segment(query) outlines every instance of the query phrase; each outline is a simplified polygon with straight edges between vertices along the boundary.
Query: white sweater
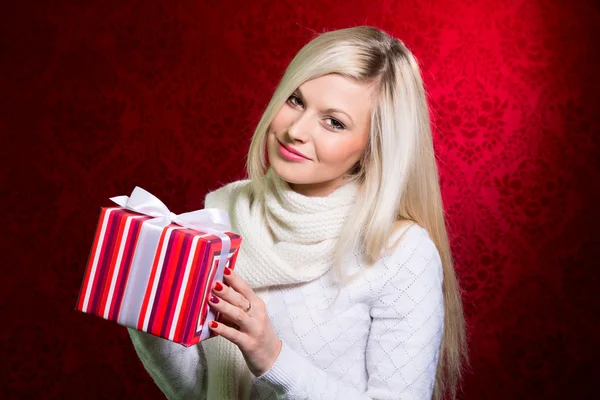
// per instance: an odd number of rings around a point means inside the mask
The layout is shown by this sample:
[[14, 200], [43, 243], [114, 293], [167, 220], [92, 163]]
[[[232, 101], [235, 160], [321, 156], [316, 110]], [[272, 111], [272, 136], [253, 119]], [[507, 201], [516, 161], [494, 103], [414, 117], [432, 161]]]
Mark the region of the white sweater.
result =
[[[252, 379], [250, 399], [431, 399], [443, 328], [442, 270], [440, 256], [426, 231], [417, 225], [407, 230], [395, 252], [381, 258], [357, 280], [339, 290], [335, 283], [333, 270], [310, 282], [270, 288], [266, 301], [269, 315], [275, 330], [284, 343], [281, 352], [270, 371]], [[183, 347], [177, 344], [130, 329], [130, 334], [138, 355], [155, 382], [169, 399], [205, 399], [207, 395], [207, 375], [216, 373], [206, 363], [202, 346]], [[347, 258], [349, 273], [363, 269], [359, 255]]]

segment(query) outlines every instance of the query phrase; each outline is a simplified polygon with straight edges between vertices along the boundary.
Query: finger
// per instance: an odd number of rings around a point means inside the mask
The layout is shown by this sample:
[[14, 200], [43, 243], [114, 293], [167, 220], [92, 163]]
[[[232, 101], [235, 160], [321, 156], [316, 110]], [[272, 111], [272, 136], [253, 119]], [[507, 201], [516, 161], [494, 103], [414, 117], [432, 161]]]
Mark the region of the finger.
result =
[[247, 283], [247, 282], [240, 277], [232, 270], [226, 267], [224, 271], [224, 278], [227, 284], [237, 292], [247, 299], [252, 303], [256, 303], [260, 299], [254, 292]]
[[213, 286], [213, 293], [217, 295], [217, 296], [231, 304], [246, 310], [250, 301], [248, 299], [234, 289], [226, 285], [224, 285], [220, 282], [216, 282]]
[[247, 322], [250, 318], [247, 313], [243, 311], [240, 307], [235, 306], [222, 299], [217, 296], [213, 295], [210, 299], [211, 305], [215, 311], [220, 313], [227, 318], [232, 323], [241, 327]]
[[209, 325], [210, 329], [219, 335], [227, 339], [233, 343], [241, 347], [244, 345], [244, 339], [246, 339], [247, 335], [240, 331], [227, 326], [225, 324], [219, 323], [215, 321], [211, 321]]
[[224, 315], [220, 314], [217, 322], [222, 323], [234, 329], [238, 330], [241, 328], [236, 324], [228, 317]]

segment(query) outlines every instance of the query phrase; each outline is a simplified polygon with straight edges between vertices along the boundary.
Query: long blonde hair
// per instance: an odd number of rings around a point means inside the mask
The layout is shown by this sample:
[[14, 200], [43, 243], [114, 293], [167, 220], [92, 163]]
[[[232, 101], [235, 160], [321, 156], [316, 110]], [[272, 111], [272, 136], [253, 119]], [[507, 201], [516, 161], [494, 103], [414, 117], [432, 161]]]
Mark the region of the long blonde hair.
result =
[[375, 83], [378, 90], [377, 104], [372, 111], [369, 143], [360, 160], [346, 179], [359, 182], [361, 188], [352, 218], [345, 225], [337, 246], [335, 269], [338, 277], [343, 278], [341, 258], [359, 245], [364, 248], [368, 264], [372, 265], [380, 256], [399, 220], [417, 224], [426, 229], [439, 252], [443, 264], [444, 330], [437, 370], [433, 399], [441, 399], [446, 393], [455, 399], [463, 363], [467, 361], [465, 326], [460, 292], [453, 264], [445, 222], [437, 168], [433, 147], [429, 115], [425, 91], [416, 59], [401, 41], [373, 27], [356, 27], [323, 33], [304, 46], [291, 62], [256, 128], [250, 147], [247, 163], [248, 174], [257, 193], [264, 193], [263, 178], [268, 168], [265, 152], [268, 129], [276, 113], [292, 93], [306, 81], [328, 74], [335, 73], [361, 81]]

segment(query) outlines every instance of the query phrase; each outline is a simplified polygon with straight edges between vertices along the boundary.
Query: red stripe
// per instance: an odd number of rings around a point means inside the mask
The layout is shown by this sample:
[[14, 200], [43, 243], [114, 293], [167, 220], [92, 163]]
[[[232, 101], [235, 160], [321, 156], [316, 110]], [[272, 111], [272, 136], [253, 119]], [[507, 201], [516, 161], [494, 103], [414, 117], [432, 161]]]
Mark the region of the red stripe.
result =
[[[230, 237], [230, 247], [229, 254], [233, 254], [228, 262], [228, 268], [233, 270], [235, 267], [235, 263], [237, 259], [239, 252], [238, 250], [241, 243], [241, 238], [239, 235], [228, 232], [225, 233]], [[222, 251], [222, 242], [219, 242], [218, 246], [216, 246], [218, 252]], [[221, 316], [218, 312], [215, 316], [215, 320], [221, 321]], [[210, 337], [214, 337], [218, 335], [214, 331], [210, 331]], [[200, 335], [200, 331], [195, 334]]]
[[158, 335], [160, 335], [160, 326], [158, 332], [154, 329], [155, 325], [154, 321], [158, 318], [159, 308], [161, 304], [163, 292], [162, 288], [165, 284], [165, 278], [164, 278], [168, 271], [168, 266], [171, 255], [173, 251], [173, 244], [177, 237], [176, 234], [176, 230], [172, 230], [169, 239], [164, 241], [166, 247], [160, 274], [156, 274], [158, 279], [153, 303], [149, 305], [150, 315], [147, 326], [149, 331]]
[[156, 332], [160, 336], [161, 329], [166, 322], [166, 311], [169, 298], [169, 294], [173, 284], [173, 278], [176, 270], [182, 243], [184, 237], [179, 230], [175, 230], [172, 232], [173, 238], [170, 242], [170, 250], [168, 259], [166, 259], [164, 264], [160, 279], [159, 290], [155, 298], [156, 308], [156, 313], [152, 322], [152, 332]]
[[168, 337], [173, 324], [178, 300], [182, 285], [183, 278], [185, 274], [185, 268], [189, 255], [191, 243], [194, 237], [197, 232], [189, 229], [185, 229], [178, 231], [182, 238], [181, 245], [178, 252], [177, 259], [177, 263], [174, 274], [170, 292], [168, 293], [168, 301], [165, 316], [166, 320], [162, 327], [162, 334], [166, 337]]
[[141, 226], [144, 221], [152, 217], [138, 218], [140, 217], [131, 220], [130, 227], [123, 254], [122, 268], [120, 269], [115, 286], [114, 299], [112, 303], [109, 318], [112, 320], [117, 320], [120, 308], [122, 303], [125, 286], [128, 280], [135, 251], [141, 230]]
[[143, 330], [144, 321], [147, 313], [152, 309], [151, 304], [149, 309], [149, 303], [151, 294], [155, 279], [157, 279], [156, 274], [161, 253], [162, 249], [165, 245], [165, 238], [168, 228], [168, 227], [163, 229], [161, 236], [158, 243], [157, 248], [154, 259], [152, 269], [150, 274], [146, 291], [142, 305], [138, 321], [138, 330]]
[[209, 245], [206, 241], [206, 238], [202, 238], [198, 243], [192, 266], [190, 277], [190, 283], [186, 292], [186, 296], [184, 300], [185, 307], [182, 314], [181, 323], [181, 332], [179, 335], [182, 343], [191, 341], [194, 335], [198, 316], [200, 309], [197, 299], [204, 286], [205, 279], [204, 278], [207, 268], [204, 267], [204, 261], [206, 254], [209, 250]]
[[119, 250], [127, 220], [132, 217], [129, 213], [123, 212], [124, 213], [119, 213], [117, 222], [118, 227], [110, 260], [102, 287], [101, 295], [101, 299], [98, 311], [100, 316], [103, 316], [106, 305], [109, 300], [110, 288], [113, 274], [114, 274], [118, 257]]
[[[208, 313], [208, 299], [210, 295], [210, 290], [203, 300], [202, 306], [204, 310], [202, 316], [203, 320], [203, 324], [207, 322], [206, 320]], [[218, 270], [218, 258], [212, 263], [212, 267], [210, 273], [209, 284], [213, 285], [211, 284], [214, 282], [215, 276]], [[220, 314], [215, 312], [215, 320], [220, 320]], [[211, 261], [217, 255], [213, 252], [211, 255]], [[200, 335], [202, 330], [196, 331], [196, 335]], [[214, 331], [209, 331], [212, 333]]]
[[[100, 236], [104, 219], [109, 208], [102, 208], [99, 219], [96, 229], [93, 243], [88, 260], [87, 266], [85, 274], [81, 288], [77, 304], [77, 309], [82, 311], [87, 312], [87, 310], [83, 310], [83, 304], [85, 299], [85, 295], [87, 291], [90, 284], [92, 284], [91, 273], [93, 263], [97, 253], [101, 249], [98, 249], [98, 243]], [[88, 303], [88, 309], [89, 307], [89, 301]]]
[[[215, 239], [211, 241], [207, 240], [207, 249], [204, 257], [199, 266], [202, 271], [199, 283], [199, 289], [193, 301], [198, 303], [198, 306], [194, 310], [195, 314], [192, 315], [193, 323], [192, 330], [190, 336], [193, 338], [200, 335], [201, 330], [197, 331], [198, 324], [200, 323], [205, 324], [208, 311], [208, 301], [214, 280], [217, 271], [218, 261], [213, 261], [215, 256], [214, 248], [216, 243]], [[208, 237], [205, 239], [209, 239], [212, 237]]]
[[90, 305], [88, 308], [88, 312], [96, 315], [101, 315], [98, 304], [102, 293], [102, 289], [104, 281], [105, 272], [113, 250], [115, 238], [115, 219], [120, 210], [117, 210], [109, 214], [107, 222], [106, 229], [101, 248], [100, 254], [96, 268], [96, 273], [94, 277], [92, 277], [93, 283], [89, 301]]
[[[187, 319], [186, 317], [188, 310], [188, 303], [191, 291], [194, 286], [194, 267], [198, 257], [199, 251], [201, 248], [202, 239], [200, 237], [196, 245], [196, 250], [192, 253], [192, 247], [196, 236], [200, 236], [195, 234], [190, 241], [189, 245], [185, 252], [187, 252], [183, 266], [182, 277], [181, 283], [183, 283], [183, 277], [185, 274], [185, 269], [191, 257], [190, 270], [186, 286], [178, 289], [178, 292], [183, 291], [183, 296], [177, 325], [174, 334], [173, 340], [181, 343], [183, 331], [185, 327], [184, 323]], [[198, 233], [193, 231], [191, 232]]]
[[237, 235], [234, 236], [230, 235], [231, 239], [231, 246], [230, 253], [234, 252], [232, 256], [231, 257], [229, 264], [229, 269], [234, 270], [239, 253], [240, 252], [236, 250], [240, 247], [241, 241], [241, 237]]
[[149, 305], [152, 314], [149, 321], [148, 328], [148, 332], [156, 332], [160, 332], [160, 323], [162, 320], [162, 316], [164, 303], [164, 287], [167, 283], [165, 276], [168, 272], [171, 261], [171, 257], [173, 252], [173, 244], [176, 239], [176, 230], [173, 230], [169, 239], [165, 244], [167, 247], [165, 251], [165, 255], [160, 275], [157, 276], [158, 282], [153, 304]]

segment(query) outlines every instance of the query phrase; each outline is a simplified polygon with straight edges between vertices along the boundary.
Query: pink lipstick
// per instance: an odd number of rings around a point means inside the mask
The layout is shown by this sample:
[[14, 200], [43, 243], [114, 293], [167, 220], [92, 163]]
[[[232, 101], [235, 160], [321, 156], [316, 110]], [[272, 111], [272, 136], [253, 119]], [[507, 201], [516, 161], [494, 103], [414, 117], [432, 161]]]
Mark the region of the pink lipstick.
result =
[[308, 160], [309, 159], [296, 150], [292, 148], [286, 146], [279, 142], [278, 149], [279, 153], [283, 158], [288, 160], [297, 162], [304, 161]]

